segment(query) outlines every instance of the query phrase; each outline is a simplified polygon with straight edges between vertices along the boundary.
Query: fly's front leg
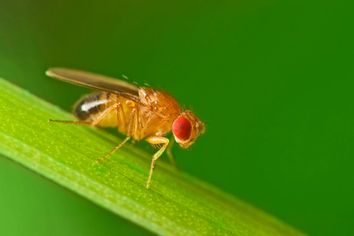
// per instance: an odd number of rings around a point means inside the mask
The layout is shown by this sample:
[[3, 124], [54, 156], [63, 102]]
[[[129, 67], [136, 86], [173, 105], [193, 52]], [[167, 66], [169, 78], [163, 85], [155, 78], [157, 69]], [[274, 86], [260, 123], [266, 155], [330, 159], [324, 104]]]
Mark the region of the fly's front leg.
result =
[[153, 137], [149, 137], [145, 140], [149, 143], [153, 145], [158, 145], [162, 144], [162, 147], [153, 155], [150, 168], [148, 179], [146, 183], [146, 188], [149, 188], [153, 172], [156, 160], [161, 156], [166, 149], [168, 145], [169, 141], [170, 140], [164, 137], [154, 136]]
[[177, 166], [174, 156], [172, 152], [173, 145], [174, 143], [174, 139], [172, 139], [169, 143], [169, 144], [166, 150], [167, 155], [170, 162], [174, 167], [178, 167]]

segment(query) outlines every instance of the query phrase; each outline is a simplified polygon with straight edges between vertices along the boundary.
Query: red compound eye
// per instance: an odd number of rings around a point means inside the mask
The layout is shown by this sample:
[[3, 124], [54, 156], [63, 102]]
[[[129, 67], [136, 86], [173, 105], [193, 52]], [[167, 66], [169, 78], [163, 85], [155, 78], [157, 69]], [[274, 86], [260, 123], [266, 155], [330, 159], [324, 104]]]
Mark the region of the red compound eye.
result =
[[189, 120], [182, 116], [180, 116], [173, 122], [172, 129], [173, 134], [179, 139], [183, 141], [185, 141], [189, 139], [191, 134], [191, 128], [192, 130], [191, 124]]

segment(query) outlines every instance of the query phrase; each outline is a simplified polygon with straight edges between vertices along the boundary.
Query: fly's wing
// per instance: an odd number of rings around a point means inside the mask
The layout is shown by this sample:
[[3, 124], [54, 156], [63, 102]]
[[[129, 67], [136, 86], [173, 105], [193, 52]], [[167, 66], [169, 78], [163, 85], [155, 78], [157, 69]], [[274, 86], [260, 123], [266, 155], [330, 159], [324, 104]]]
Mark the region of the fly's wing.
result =
[[102, 90], [118, 94], [123, 96], [134, 101], [139, 102], [139, 94], [138, 92], [139, 88], [127, 82], [109, 77], [101, 75], [83, 71], [64, 68], [50, 68], [46, 71], [46, 75], [66, 82], [86, 87], [94, 89]]

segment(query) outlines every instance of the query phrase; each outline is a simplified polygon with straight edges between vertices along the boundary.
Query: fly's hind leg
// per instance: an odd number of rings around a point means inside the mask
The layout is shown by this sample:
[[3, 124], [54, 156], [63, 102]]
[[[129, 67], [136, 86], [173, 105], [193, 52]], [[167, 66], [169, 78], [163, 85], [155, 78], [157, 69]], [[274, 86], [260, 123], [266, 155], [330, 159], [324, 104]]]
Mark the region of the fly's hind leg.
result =
[[[127, 134], [128, 136], [120, 143], [116, 146], [109, 152], [103, 156], [97, 159], [95, 162], [97, 164], [101, 163], [109, 158], [119, 149], [129, 140], [130, 140], [131, 137], [129, 132], [127, 132]], [[121, 104], [117, 96], [116, 98], [116, 105], [112, 108], [116, 109], [117, 121], [117, 127], [119, 127], [119, 125], [124, 126], [126, 121], [124, 118], [124, 116]]]
[[[95, 163], [97, 164], [101, 163], [106, 160], [110, 158], [113, 154], [125, 144], [131, 137], [128, 135], [125, 139], [116, 146], [110, 151], [103, 156], [97, 159], [96, 159]], [[117, 128], [119, 125], [119, 123], [124, 125], [125, 122], [124, 117], [122, 114], [122, 107], [120, 102], [118, 99], [118, 97], [116, 97], [116, 103], [113, 107], [112, 105], [112, 109], [116, 109], [117, 121]]]
[[67, 124], [82, 125], [86, 125], [91, 126], [92, 124], [92, 122], [84, 121], [78, 120], [80, 121], [76, 121], [62, 120], [50, 119], [47, 121], [51, 122], [60, 123]]
[[166, 137], [152, 136], [154, 137], [149, 137], [145, 140], [149, 143], [153, 145], [162, 145], [162, 147], [153, 155], [150, 167], [149, 175], [146, 184], [146, 188], [149, 188], [151, 181], [152, 176], [156, 160], [161, 156], [166, 149], [169, 143], [169, 139], [165, 138]]
[[114, 109], [117, 109], [115, 108], [119, 105], [114, 105], [105, 109], [95, 120], [91, 121], [85, 121], [83, 120], [75, 121], [61, 120], [49, 119], [49, 123], [50, 122], [62, 123], [67, 124], [82, 125], [95, 126], [100, 123], [105, 116]]
[[125, 139], [116, 146], [109, 152], [107, 153], [103, 156], [97, 159], [96, 159], [95, 163], [97, 164], [101, 163], [106, 160], [110, 157], [119, 149], [130, 139], [130, 136], [127, 136]]

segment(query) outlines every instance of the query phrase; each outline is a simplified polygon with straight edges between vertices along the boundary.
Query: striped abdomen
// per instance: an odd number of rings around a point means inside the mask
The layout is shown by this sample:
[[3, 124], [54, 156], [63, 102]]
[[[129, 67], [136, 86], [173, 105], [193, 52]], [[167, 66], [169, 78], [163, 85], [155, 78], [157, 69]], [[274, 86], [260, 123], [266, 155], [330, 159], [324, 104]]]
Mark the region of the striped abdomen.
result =
[[140, 135], [141, 125], [139, 128], [138, 110], [138, 106], [135, 102], [131, 100], [113, 93], [105, 92], [97, 92], [83, 97], [74, 107], [74, 115], [80, 120], [88, 122], [97, 126], [104, 127], [117, 127], [120, 132], [128, 136], [131, 136], [136, 139], [141, 139]]
[[96, 92], [98, 93], [93, 93], [85, 96], [80, 99], [74, 106], [74, 110], [73, 112], [76, 117], [80, 120], [87, 121], [92, 121], [101, 111], [105, 110], [109, 101], [108, 100], [106, 94], [108, 93], [100, 92]]
[[118, 127], [117, 116], [117, 100], [119, 96], [115, 94], [106, 92], [97, 92], [85, 96], [75, 104], [74, 109], [74, 115], [80, 120], [85, 121], [98, 126], [105, 127]]

